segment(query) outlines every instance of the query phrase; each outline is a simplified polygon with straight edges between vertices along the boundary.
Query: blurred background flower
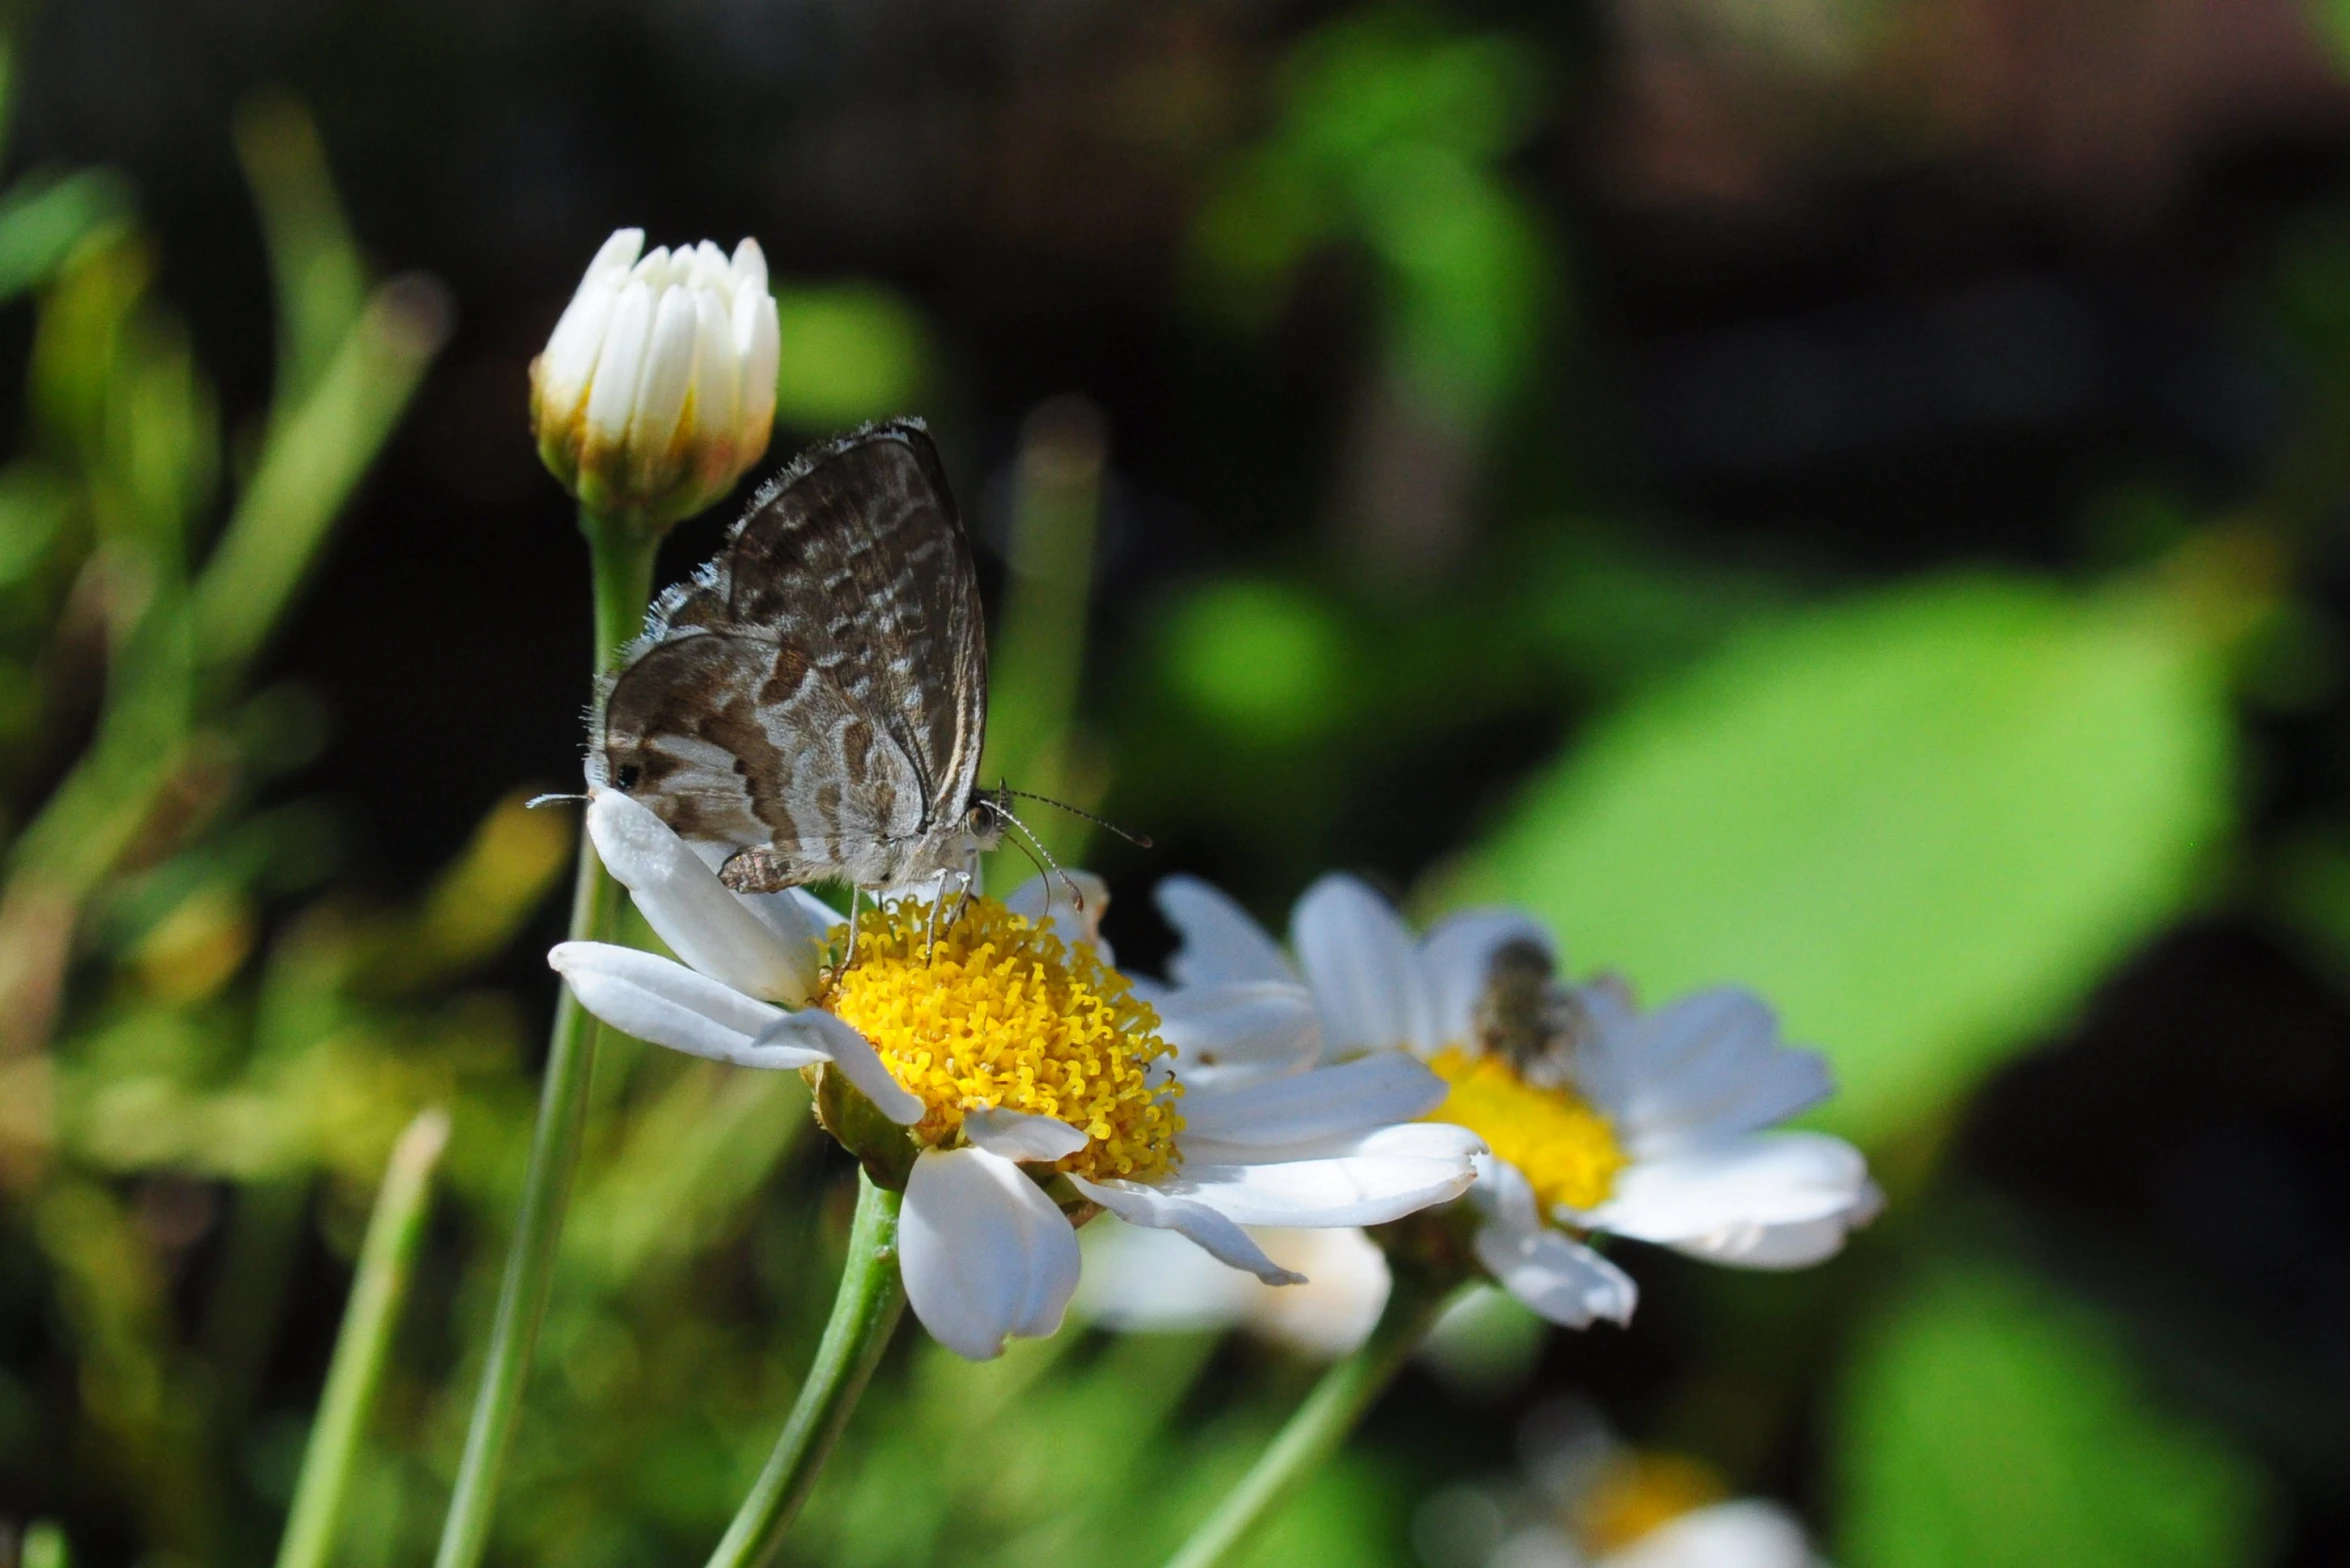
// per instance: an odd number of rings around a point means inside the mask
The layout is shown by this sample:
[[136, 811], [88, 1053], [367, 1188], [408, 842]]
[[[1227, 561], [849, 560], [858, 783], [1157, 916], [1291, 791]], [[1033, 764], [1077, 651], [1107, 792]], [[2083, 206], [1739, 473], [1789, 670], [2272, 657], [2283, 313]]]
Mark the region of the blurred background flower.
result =
[[[373, 1190], [398, 1130], [427, 1103], [452, 1110], [445, 1182], [348, 1501], [343, 1558], [359, 1567], [428, 1553], [456, 1462], [528, 1132], [572, 819], [518, 801], [577, 779], [589, 614], [570, 502], [544, 478], [527, 423], [528, 371], [612, 230], [760, 236], [777, 316], [774, 453], [872, 415], [927, 414], [967, 505], [997, 626], [991, 769], [1152, 834], [1148, 855], [1064, 817], [1042, 831], [1126, 888], [1193, 871], [1275, 921], [1316, 874], [1361, 871], [1422, 923], [1468, 902], [1515, 903], [1651, 1000], [1737, 983], [1828, 1056], [1842, 1092], [1808, 1123], [1862, 1148], [1892, 1203], [1838, 1260], [1781, 1277], [1643, 1254], [1635, 1329], [1550, 1334], [1501, 1296], [1460, 1320], [1261, 1544], [1262, 1563], [1411, 1564], [1423, 1498], [1511, 1470], [1524, 1414], [1576, 1393], [1637, 1452], [1685, 1455], [1731, 1496], [1778, 1498], [1841, 1566], [2325, 1564], [2350, 1552], [2350, 747], [2350, 307], [2350, 24], [2337, 0], [1811, 0], [1282, 6], [805, 0], [384, 7], [96, 0], [10, 12], [0, 292], [0, 1518], [93, 1563], [254, 1561], [277, 1537]], [[629, 1565], [703, 1553], [775, 1435], [845, 1246], [850, 1168], [810, 1127], [800, 1084], [614, 1041], [599, 1055], [583, 1166], [492, 1560]], [[1290, 1349], [1210, 1330], [1060, 1333], [979, 1367], [904, 1335], [794, 1538], [795, 1562], [1147, 1561], [1204, 1512], [1313, 1375]], [[1157, 973], [1176, 939], [1141, 899], [1107, 916], [1122, 962]], [[714, 548], [726, 501], [669, 540], [664, 579]]]

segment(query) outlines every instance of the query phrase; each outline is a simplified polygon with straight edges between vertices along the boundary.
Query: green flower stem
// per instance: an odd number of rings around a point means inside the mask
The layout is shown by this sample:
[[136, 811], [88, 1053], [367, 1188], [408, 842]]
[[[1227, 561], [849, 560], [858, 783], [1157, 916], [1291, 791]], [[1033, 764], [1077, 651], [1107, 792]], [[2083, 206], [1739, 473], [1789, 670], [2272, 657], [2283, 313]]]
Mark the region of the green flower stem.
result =
[[[1085, 778], [1086, 759], [1077, 751], [1076, 712], [1091, 595], [1106, 448], [1102, 417], [1090, 404], [1067, 397], [1050, 400], [1032, 413], [1023, 428], [1017, 467], [1005, 597], [990, 679], [990, 715], [981, 778], [1087, 805], [1100, 780]], [[1084, 819], [1048, 810], [1026, 824], [1055, 857], [1077, 864], [1091, 830]], [[1015, 857], [1000, 857], [1015, 882], [1023, 869]]]
[[[549, 1295], [567, 1199], [583, 1142], [597, 1026], [566, 987], [559, 996], [520, 1208], [495, 1310], [481, 1384], [436, 1559], [436, 1568], [476, 1568], [486, 1549], [491, 1519]], [[597, 675], [615, 670], [620, 649], [639, 633], [649, 598], [658, 533], [635, 519], [583, 512], [580, 520], [590, 546], [594, 594]], [[621, 889], [602, 868], [583, 832], [569, 930], [574, 940], [608, 939], [620, 907]]]
[[878, 1187], [860, 1170], [858, 1202], [848, 1252], [833, 1308], [813, 1363], [770, 1458], [709, 1561], [709, 1568], [762, 1568], [773, 1559], [792, 1520], [805, 1501], [890, 1338], [905, 1301], [897, 1255], [897, 1233], [902, 1194]]
[[1363, 1345], [1330, 1368], [1246, 1475], [1168, 1561], [1167, 1568], [1214, 1568], [1229, 1561], [1252, 1533], [1306, 1479], [1335, 1453], [1426, 1335], [1459, 1282], [1457, 1276], [1395, 1258], [1393, 1287], [1381, 1316]]
[[419, 1114], [397, 1140], [371, 1217], [316, 1418], [310, 1433], [276, 1568], [324, 1568], [330, 1559], [363, 1428], [374, 1403], [429, 1212], [432, 1179], [449, 1135], [449, 1114], [435, 1107]]

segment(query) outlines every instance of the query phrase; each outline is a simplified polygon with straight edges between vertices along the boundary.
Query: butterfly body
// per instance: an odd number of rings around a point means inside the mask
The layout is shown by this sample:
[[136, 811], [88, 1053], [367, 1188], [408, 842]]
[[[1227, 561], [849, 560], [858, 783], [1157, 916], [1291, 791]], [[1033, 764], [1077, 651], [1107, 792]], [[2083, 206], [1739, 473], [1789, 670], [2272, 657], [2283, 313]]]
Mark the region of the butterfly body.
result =
[[1004, 802], [975, 786], [985, 722], [987, 654], [970, 552], [936, 452], [919, 420], [872, 425], [807, 452], [759, 492], [718, 555], [688, 581], [665, 591], [595, 710], [588, 765], [591, 786], [622, 790], [652, 809], [689, 842], [725, 856], [720, 875], [737, 891], [764, 892], [830, 877], [878, 889], [968, 870], [1002, 835]]

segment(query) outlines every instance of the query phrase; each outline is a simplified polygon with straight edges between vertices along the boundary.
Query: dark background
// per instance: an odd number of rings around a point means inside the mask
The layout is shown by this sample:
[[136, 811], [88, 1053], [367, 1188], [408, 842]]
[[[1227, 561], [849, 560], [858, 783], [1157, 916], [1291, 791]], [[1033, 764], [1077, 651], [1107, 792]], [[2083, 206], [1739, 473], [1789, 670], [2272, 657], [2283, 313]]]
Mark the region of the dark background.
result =
[[[2246, 520], [2286, 542], [2272, 630], [2234, 665], [2235, 829], [2195, 896], [1928, 1133], [1874, 1149], [1897, 1199], [1884, 1236], [1815, 1277], [1750, 1281], [1643, 1254], [1640, 1329], [1553, 1337], [1499, 1394], [1411, 1376], [1365, 1438], [1410, 1484], [1506, 1468], [1516, 1419], [1562, 1388], [1586, 1391], [1633, 1440], [1704, 1453], [1735, 1485], [1795, 1502], [1835, 1545], [1834, 1381], [1879, 1292], [1942, 1258], [1991, 1255], [2088, 1303], [2162, 1408], [2226, 1434], [2267, 1488], [2241, 1562], [2350, 1562], [2350, 1165], [2350, 932], [2324, 856], [2350, 821], [2350, 715], [2339, 674], [2345, 595], [2340, 232], [2350, 216], [2350, 96], [2325, 16], [2275, 0], [1940, 0], [1906, 6], [1638, 0], [1384, 12], [1431, 38], [1502, 37], [1524, 75], [1522, 122], [1483, 165], [1531, 218], [1546, 305], [1521, 319], [1525, 363], [1457, 429], [1380, 410], [1392, 359], [1380, 265], [1343, 236], [1313, 245], [1269, 310], [1221, 311], [1199, 285], [1202, 214], [1253, 150], [1277, 140], [1299, 51], [1362, 14], [1341, 6], [875, 0], [357, 6], [72, 0], [20, 24], [12, 165], [115, 166], [131, 178], [168, 299], [220, 390], [233, 472], [271, 387], [273, 300], [231, 125], [257, 96], [289, 92], [314, 114], [352, 230], [379, 269], [433, 273], [455, 300], [456, 329], [263, 670], [320, 699], [323, 745], [270, 799], [324, 799], [340, 829], [337, 885], [378, 904], [416, 896], [501, 795], [575, 777], [589, 625], [571, 505], [539, 468], [525, 422], [526, 369], [599, 241], [624, 224], [664, 241], [757, 235], [780, 284], [880, 283], [923, 327], [921, 397], [981, 540], [1002, 540], [1024, 419], [1072, 392], [1100, 410], [1110, 450], [1081, 713], [1108, 761], [1104, 810], [1160, 839], [1151, 855], [1104, 842], [1096, 862], [1134, 893], [1110, 919], [1123, 953], [1150, 969], [1168, 944], [1139, 889], [1171, 869], [1212, 874], [1272, 920], [1316, 871], [1353, 867], [1400, 891], [1505, 815], [1520, 786], [1602, 715], [1708, 654], [1732, 624], [1983, 567], [2088, 590]], [[1205, 583], [1287, 583], [1378, 656], [1339, 716], [1256, 737], [1186, 707], [1165, 632]], [[104, 1561], [132, 1561], [96, 1469], [67, 1484], [22, 1447], [0, 1473], [0, 1514], [63, 1516]], [[1517, 577], [1558, 550], [1632, 565], [1545, 643], [1495, 634]], [[336, 1317], [341, 1253], [311, 1235], [265, 1405], [302, 1409]], [[553, 992], [536, 954], [561, 926], [552, 903], [486, 974], [534, 1018]], [[481, 1238], [455, 1220], [436, 1243], [444, 1314]], [[589, 1559], [665, 1561], [696, 1536], [690, 1514], [654, 1533]], [[1746, 1427], [1736, 1414], [1772, 1353], [1796, 1391]], [[725, 507], [670, 540], [665, 578], [712, 549]], [[785, 424], [767, 467], [824, 430]], [[1225, 1351], [1219, 1374], [1253, 1374], [1259, 1351]], [[423, 1364], [457, 1362], [445, 1324]]]

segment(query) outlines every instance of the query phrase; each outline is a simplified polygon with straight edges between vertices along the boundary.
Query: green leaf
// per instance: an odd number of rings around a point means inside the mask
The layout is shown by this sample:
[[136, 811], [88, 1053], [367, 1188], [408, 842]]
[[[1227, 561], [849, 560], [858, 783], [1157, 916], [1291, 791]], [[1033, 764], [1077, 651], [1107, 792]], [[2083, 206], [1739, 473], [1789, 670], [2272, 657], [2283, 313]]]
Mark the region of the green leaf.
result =
[[1982, 1071], [2075, 1005], [2110, 963], [2168, 920], [2192, 891], [2199, 862], [2227, 831], [2231, 765], [2228, 715], [2217, 657], [2184, 605], [2149, 593], [2086, 598], [2011, 579], [1959, 579], [1889, 593], [1756, 632], [1624, 712], [1539, 781], [1450, 892], [1521, 902], [1554, 923], [1574, 964], [1623, 971], [1651, 1002], [1720, 982], [1755, 986], [1781, 1009], [1790, 1034], [1829, 1053], [1842, 1090], [1824, 1119], [1865, 1140], [1898, 1132], [1965, 1090]]
[[787, 425], [812, 429], [833, 427], [904, 411], [914, 403], [930, 378], [930, 345], [920, 314], [900, 295], [880, 285], [860, 282], [826, 286], [778, 286], [775, 291], [779, 323], [778, 420]]
[[2218, 1434], [2150, 1405], [2109, 1324], [2042, 1285], [2002, 1271], [1948, 1270], [1917, 1286], [1866, 1337], [1845, 1385], [1835, 1428], [1841, 1531], [1837, 1560], [1856, 1568], [2106, 1568], [2219, 1568], [2263, 1560], [2268, 1481], [2251, 1459]]
[[10, 299], [51, 279], [90, 236], [103, 228], [128, 222], [132, 204], [128, 182], [112, 170], [94, 169], [61, 176], [38, 173], [26, 177], [0, 196], [0, 300]]
[[1346, 633], [1329, 606], [1298, 590], [1272, 581], [1227, 580], [1206, 587], [1175, 606], [1164, 629], [1164, 660], [1171, 684], [1191, 708], [1221, 728], [1258, 742], [1307, 740], [1345, 722], [1349, 708], [1346, 673], [1349, 657]]
[[77, 499], [71, 485], [43, 465], [22, 462], [0, 470], [0, 589], [28, 578], [42, 563], [66, 522], [70, 519]]
[[255, 198], [270, 259], [278, 312], [278, 370], [274, 408], [281, 417], [317, 385], [367, 304], [367, 272], [336, 193], [323, 142], [313, 118], [299, 100], [273, 94], [241, 107], [236, 122], [237, 149]]

